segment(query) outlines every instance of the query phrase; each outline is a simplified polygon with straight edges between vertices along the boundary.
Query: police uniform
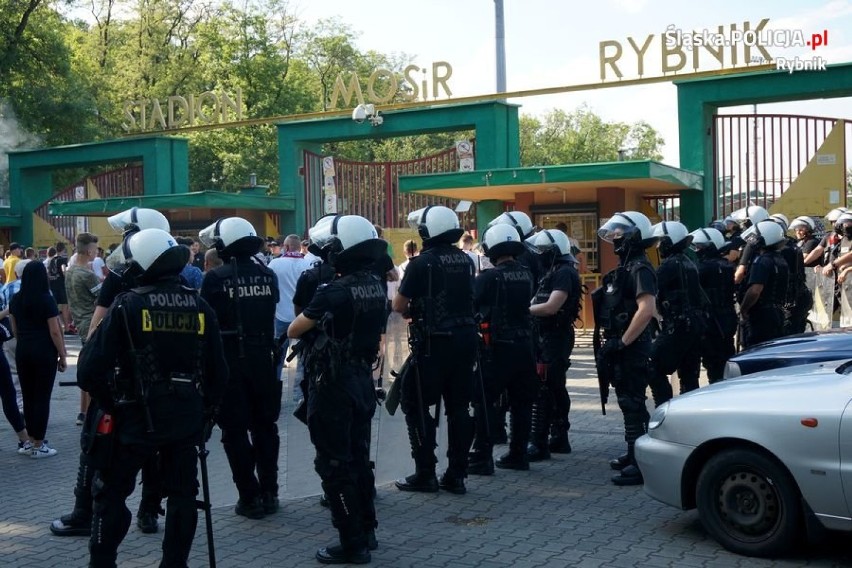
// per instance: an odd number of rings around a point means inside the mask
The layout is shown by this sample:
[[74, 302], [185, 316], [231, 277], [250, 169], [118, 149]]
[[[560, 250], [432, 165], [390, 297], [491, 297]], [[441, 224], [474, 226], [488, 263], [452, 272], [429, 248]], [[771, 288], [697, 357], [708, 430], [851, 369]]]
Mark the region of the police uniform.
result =
[[[623, 414], [628, 453], [610, 462], [612, 468], [624, 471], [633, 463], [632, 451], [636, 440], [646, 432], [649, 416], [646, 406], [646, 391], [650, 374], [651, 334], [649, 324], [632, 343], [619, 350], [613, 357], [610, 381], [615, 390], [619, 407]], [[619, 267], [603, 276], [601, 288], [592, 296], [600, 294], [600, 306], [595, 308], [596, 324], [602, 328], [604, 338], [608, 341], [620, 341], [638, 309], [638, 297], [649, 294], [655, 297], [657, 293], [656, 273], [642, 249], [633, 252], [625, 258], [621, 258]]]
[[481, 389], [474, 399], [476, 434], [469, 466], [471, 473], [494, 471], [492, 456], [495, 426], [499, 427], [497, 407], [500, 395], [507, 390], [512, 419], [510, 451], [514, 459], [525, 455], [531, 427], [531, 408], [537, 390], [532, 325], [529, 307], [534, 284], [531, 272], [515, 259], [502, 262], [492, 269], [483, 271], [475, 278], [474, 307], [482, 319], [481, 376], [476, 379], [482, 381]]
[[[566, 386], [566, 373], [571, 364], [570, 358], [575, 342], [574, 322], [579, 316], [582, 290], [578, 272], [572, 256], [555, 258], [554, 263], [541, 279], [532, 304], [541, 304], [547, 302], [553, 291], [561, 291], [567, 294], [567, 298], [555, 315], [535, 318], [537, 362], [543, 365], [546, 391], [542, 390], [533, 408], [533, 420], [529, 455], [531, 460], [547, 459], [551, 450], [558, 453], [570, 453], [571, 448], [566, 435], [570, 427], [569, 414], [571, 402]], [[551, 434], [549, 443], [547, 439], [549, 430]]]
[[[112, 401], [110, 411], [114, 417], [116, 440], [109, 463], [97, 472], [93, 483], [94, 515], [90, 540], [91, 566], [115, 566], [118, 546], [126, 534], [132, 516], [125, 506], [125, 499], [133, 492], [138, 471], [151, 456], [159, 451], [161, 457], [164, 493], [168, 496], [162, 566], [186, 566], [197, 522], [197, 454], [194, 446], [200, 441], [205, 413], [216, 405], [227, 379], [227, 366], [222, 355], [222, 346], [216, 317], [209, 305], [193, 290], [181, 287], [176, 276], [171, 280], [121, 294], [81, 353], [78, 365], [78, 379], [81, 386], [101, 401]], [[109, 383], [117, 362], [119, 369], [113, 389]]]
[[311, 439], [316, 449], [315, 467], [322, 480], [322, 486], [331, 510], [333, 525], [338, 529], [343, 550], [360, 551], [367, 545], [368, 533], [373, 532], [377, 524], [373, 500], [374, 478], [369, 455], [372, 419], [376, 406], [376, 398], [372, 377], [372, 366], [378, 354], [380, 337], [387, 314], [386, 308], [387, 296], [379, 278], [365, 269], [335, 279], [331, 283], [319, 286], [313, 299], [301, 315], [316, 322], [330, 338], [326, 341], [315, 341], [306, 361], [306, 373], [309, 377], [308, 424]]
[[735, 353], [734, 338], [737, 326], [737, 317], [734, 302], [734, 266], [726, 260], [720, 257], [718, 251], [714, 248], [707, 254], [700, 251], [698, 267], [700, 285], [709, 299], [709, 317], [705, 334], [700, 346], [702, 361], [706, 369], [709, 382], [713, 383], [722, 379], [726, 362]]
[[698, 268], [681, 252], [666, 257], [657, 269], [657, 309], [662, 317], [661, 328], [652, 345], [653, 372], [649, 380], [656, 407], [673, 397], [669, 375], [677, 371], [680, 383], [680, 394], [699, 388], [700, 354], [699, 347], [708, 322], [702, 309], [705, 305], [700, 286]]
[[222, 441], [239, 494], [238, 512], [249, 511], [246, 516], [259, 517], [257, 500], [262, 498], [266, 511], [273, 512], [277, 508], [279, 439], [277, 424], [281, 408], [282, 385], [275, 375], [274, 330], [274, 314], [279, 295], [277, 278], [272, 271], [249, 256], [241, 255], [207, 273], [202, 283], [201, 296], [208, 301], [216, 313], [221, 327], [226, 357], [231, 373], [217, 421], [222, 431]]
[[759, 297], [747, 314], [747, 318], [743, 323], [743, 346], [749, 347], [758, 343], [783, 336], [784, 332], [784, 316], [783, 307], [786, 297], [787, 283], [789, 276], [789, 270], [786, 262], [779, 252], [772, 250], [764, 250], [752, 263], [749, 270], [745, 290], [756, 284], [763, 284], [763, 289]]
[[[410, 309], [414, 334], [420, 339], [413, 355], [420, 381], [407, 380], [402, 384], [401, 407], [404, 412], [417, 473], [397, 482], [397, 487], [404, 490], [417, 481], [435, 478], [436, 419], [429, 414], [429, 406], [438, 404], [443, 397], [448, 425], [448, 468], [439, 484], [452, 492], [465, 492], [463, 480], [467, 472], [467, 458], [473, 435], [473, 424], [469, 412], [469, 406], [473, 399], [474, 385], [473, 373], [478, 339], [473, 314], [473, 296], [474, 268], [470, 259], [463, 251], [448, 243], [430, 245], [425, 241], [425, 247], [418, 256], [411, 258], [399, 288], [399, 294], [411, 300]], [[422, 391], [418, 393], [416, 387], [418, 382]]]
[[779, 252], [787, 264], [788, 268], [788, 280], [785, 299], [783, 307], [784, 311], [784, 335], [804, 333], [806, 327], [808, 314], [813, 306], [813, 296], [807, 287], [803, 254], [794, 239], [787, 238], [785, 243]]

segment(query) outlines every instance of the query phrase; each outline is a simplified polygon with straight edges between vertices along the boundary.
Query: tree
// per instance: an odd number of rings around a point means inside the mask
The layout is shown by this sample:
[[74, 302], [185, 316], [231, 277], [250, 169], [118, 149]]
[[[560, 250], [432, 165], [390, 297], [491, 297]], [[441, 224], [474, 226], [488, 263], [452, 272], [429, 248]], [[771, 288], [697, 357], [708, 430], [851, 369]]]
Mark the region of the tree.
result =
[[629, 159], [660, 159], [663, 140], [651, 126], [642, 121], [631, 124], [616, 122], [607, 123], [585, 105], [569, 113], [562, 110], [552, 110], [541, 119], [525, 114], [519, 119], [521, 162], [522, 166], [547, 165], [616, 161], [625, 156]]

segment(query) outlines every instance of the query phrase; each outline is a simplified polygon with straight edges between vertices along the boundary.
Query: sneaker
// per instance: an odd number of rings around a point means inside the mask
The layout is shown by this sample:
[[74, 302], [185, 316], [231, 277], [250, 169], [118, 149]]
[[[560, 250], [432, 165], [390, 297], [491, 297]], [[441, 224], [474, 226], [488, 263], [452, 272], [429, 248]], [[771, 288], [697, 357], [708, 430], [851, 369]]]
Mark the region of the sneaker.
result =
[[57, 450], [52, 448], [48, 446], [47, 441], [44, 441], [42, 445], [38, 447], [33, 446], [31, 453], [31, 458], [37, 459], [55, 456], [58, 453]]
[[75, 423], [78, 426], [82, 426], [85, 420], [85, 414], [81, 412], [82, 413], [78, 413]]
[[27, 440], [22, 442], [20, 440], [18, 443], [18, 448], [17, 452], [21, 455], [31, 455], [32, 453], [33, 445], [31, 441]]

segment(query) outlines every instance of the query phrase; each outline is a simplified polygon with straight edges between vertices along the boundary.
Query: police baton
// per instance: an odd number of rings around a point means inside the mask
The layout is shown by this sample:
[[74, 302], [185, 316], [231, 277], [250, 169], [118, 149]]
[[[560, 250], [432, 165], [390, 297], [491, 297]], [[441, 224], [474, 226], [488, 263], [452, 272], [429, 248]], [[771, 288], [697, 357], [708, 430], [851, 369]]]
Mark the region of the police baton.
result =
[[196, 508], [204, 511], [209, 562], [210, 568], [216, 568], [216, 561], [214, 544], [210, 494], [207, 461], [209, 452], [206, 448], [206, 443], [204, 438], [207, 436], [206, 431], [202, 433], [201, 441], [198, 445], [198, 455], [202, 481], [202, 489], [203, 501], [196, 500]]

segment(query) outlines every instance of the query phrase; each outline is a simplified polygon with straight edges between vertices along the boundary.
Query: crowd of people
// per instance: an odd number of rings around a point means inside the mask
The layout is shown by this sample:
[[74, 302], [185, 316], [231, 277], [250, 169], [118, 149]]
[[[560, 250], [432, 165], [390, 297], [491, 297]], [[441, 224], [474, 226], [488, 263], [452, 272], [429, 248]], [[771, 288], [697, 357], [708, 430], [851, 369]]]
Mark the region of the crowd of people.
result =
[[[407, 219], [420, 238], [403, 244], [404, 262], [395, 267], [380, 228], [356, 214], [321, 217], [304, 242], [296, 234], [263, 240], [245, 218], [222, 218], [200, 232], [198, 239], [170, 236], [168, 220], [158, 211], [133, 208], [108, 219], [123, 236], [101, 265], [97, 235], [79, 233], [70, 260], [62, 242], [51, 248], [44, 263], [30, 260], [21, 246], [13, 242], [3, 268], [9, 277], [1, 292], [0, 331], [7, 357], [0, 356], [0, 391], [5, 415], [19, 439], [19, 453], [39, 459], [57, 454], [45, 438], [55, 373], [67, 367], [64, 333], [78, 333], [83, 345], [76, 376], [81, 389], [82, 446], [72, 512], [53, 521], [50, 531], [59, 536], [89, 535], [92, 566], [113, 566], [132, 517], [124, 503], [142, 471], [142, 500], [136, 516], [140, 531], [158, 532], [162, 496], [168, 497], [163, 565], [184, 566], [196, 527], [197, 462], [214, 423], [221, 429], [221, 440], [239, 496], [234, 513], [255, 520], [278, 512], [279, 419], [282, 395], [282, 367], [291, 340], [299, 372], [294, 394], [316, 450], [315, 465], [339, 540], [315, 553], [321, 563], [367, 563], [377, 545], [374, 476], [370, 459], [371, 421], [380, 398], [375, 377], [389, 315], [408, 321], [410, 354], [388, 394], [404, 412], [415, 472], [394, 483], [400, 491], [465, 493], [468, 475], [495, 475], [495, 468], [524, 471], [555, 453], [570, 453], [570, 398], [566, 385], [585, 290], [580, 278], [579, 247], [561, 228], [539, 230], [522, 211], [505, 212], [491, 221], [476, 247], [451, 208], [431, 206], [412, 212]], [[819, 240], [819, 220], [804, 216], [792, 220], [754, 205], [694, 232], [675, 220], [655, 224], [636, 210], [613, 214], [597, 232], [602, 241], [611, 243], [619, 262], [593, 293], [596, 367], [604, 389], [614, 388], [624, 421], [626, 452], [610, 461], [617, 486], [643, 483], [633, 452], [635, 440], [648, 430], [647, 389], [657, 406], [674, 396], [670, 376], [677, 372], [680, 394], [697, 388], [702, 363], [711, 383], [721, 379], [726, 360], [739, 348], [805, 329], [813, 303], [809, 272], [843, 282], [852, 267], [852, 213], [834, 209], [826, 218], [834, 230]], [[437, 426], [443, 413], [448, 425], [447, 469], [437, 475]], [[662, 261], [655, 268], [647, 256], [655, 246]], [[494, 460], [494, 447], [506, 439], [508, 450]], [[504, 425], [507, 412], [512, 424], [507, 435]]]

